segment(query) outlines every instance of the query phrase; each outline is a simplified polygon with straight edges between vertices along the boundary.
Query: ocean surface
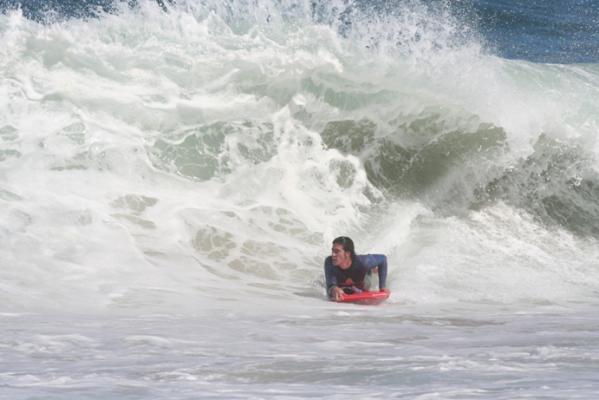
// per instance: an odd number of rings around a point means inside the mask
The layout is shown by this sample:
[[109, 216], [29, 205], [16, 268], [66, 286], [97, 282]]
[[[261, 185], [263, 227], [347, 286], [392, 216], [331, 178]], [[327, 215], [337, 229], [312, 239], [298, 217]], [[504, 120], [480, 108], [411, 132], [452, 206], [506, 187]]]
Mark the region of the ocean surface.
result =
[[[0, 0], [0, 399], [350, 399], [595, 399], [599, 390], [599, 107], [599, 3], [588, 0], [556, 1], [356, 1], [344, 0], [66, 1]], [[322, 264], [336, 235], [352, 236], [358, 252], [388, 255], [390, 299], [378, 307], [327, 302]]]

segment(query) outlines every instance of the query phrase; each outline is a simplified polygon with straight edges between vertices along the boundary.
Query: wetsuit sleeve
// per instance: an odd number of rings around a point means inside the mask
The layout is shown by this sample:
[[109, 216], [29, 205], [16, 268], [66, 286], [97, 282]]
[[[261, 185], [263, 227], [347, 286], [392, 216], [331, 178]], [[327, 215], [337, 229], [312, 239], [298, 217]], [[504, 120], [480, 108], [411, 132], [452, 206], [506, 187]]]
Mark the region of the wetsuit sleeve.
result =
[[324, 266], [325, 278], [327, 291], [327, 295], [330, 295], [330, 291], [331, 287], [339, 285], [338, 284], [337, 279], [334, 273], [333, 269], [334, 267], [330, 256], [329, 256], [325, 259]]
[[362, 255], [358, 256], [360, 261], [364, 268], [369, 271], [378, 266], [379, 286], [380, 291], [386, 287], [387, 267], [387, 256], [380, 254], [369, 254], [367, 255]]

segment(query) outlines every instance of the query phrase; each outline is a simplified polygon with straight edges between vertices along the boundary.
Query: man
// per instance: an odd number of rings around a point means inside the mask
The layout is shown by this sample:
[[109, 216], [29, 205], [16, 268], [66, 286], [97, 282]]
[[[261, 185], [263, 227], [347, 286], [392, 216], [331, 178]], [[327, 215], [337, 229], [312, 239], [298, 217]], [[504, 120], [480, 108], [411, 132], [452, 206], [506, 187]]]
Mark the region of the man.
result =
[[387, 259], [385, 255], [378, 254], [356, 255], [353, 241], [347, 237], [339, 237], [333, 240], [332, 254], [325, 259], [324, 267], [327, 290], [328, 295], [331, 300], [340, 301], [344, 293], [352, 293], [359, 292], [364, 290], [364, 282], [366, 275], [375, 269], [378, 269], [379, 281], [379, 289], [387, 293], [391, 293], [386, 287], [387, 265]]

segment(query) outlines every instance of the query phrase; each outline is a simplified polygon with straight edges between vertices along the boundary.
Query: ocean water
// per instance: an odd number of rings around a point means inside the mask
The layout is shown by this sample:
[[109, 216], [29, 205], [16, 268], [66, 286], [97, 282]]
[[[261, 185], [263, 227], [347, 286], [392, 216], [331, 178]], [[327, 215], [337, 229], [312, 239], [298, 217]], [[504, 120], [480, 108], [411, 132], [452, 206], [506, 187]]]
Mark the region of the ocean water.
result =
[[[594, 399], [599, 391], [599, 161], [599, 51], [598, 8], [592, 1], [460, 1], [161, 1], [12, 1], [0, 3], [0, 399], [293, 399], [297, 398], [516, 399]], [[390, 299], [376, 308], [326, 301], [322, 265], [334, 236], [351, 235], [359, 253], [383, 253], [388, 255]]]

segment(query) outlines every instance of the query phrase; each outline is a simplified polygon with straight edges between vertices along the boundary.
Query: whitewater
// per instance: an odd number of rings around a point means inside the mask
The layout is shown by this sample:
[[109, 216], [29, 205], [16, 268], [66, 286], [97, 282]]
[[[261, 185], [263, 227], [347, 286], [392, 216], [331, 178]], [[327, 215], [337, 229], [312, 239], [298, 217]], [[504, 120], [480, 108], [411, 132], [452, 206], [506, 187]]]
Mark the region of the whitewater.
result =
[[[140, 2], [132, 8], [116, 2], [109, 12], [98, 9], [93, 16], [72, 18], [46, 13], [43, 21], [26, 17], [20, 8], [4, 9], [0, 22], [0, 399], [157, 399], [236, 398], [593, 399], [599, 391], [599, 199], [599, 63], [544, 63], [502, 58], [481, 35], [476, 19], [448, 3], [403, 2], [369, 7], [367, 2], [236, 1], [224, 2]], [[376, 307], [332, 303], [326, 300], [322, 265], [336, 236], [352, 236], [358, 253], [382, 253], [388, 256], [390, 299]]]

